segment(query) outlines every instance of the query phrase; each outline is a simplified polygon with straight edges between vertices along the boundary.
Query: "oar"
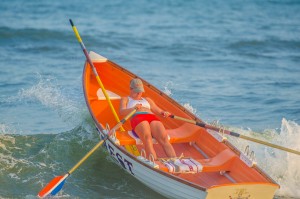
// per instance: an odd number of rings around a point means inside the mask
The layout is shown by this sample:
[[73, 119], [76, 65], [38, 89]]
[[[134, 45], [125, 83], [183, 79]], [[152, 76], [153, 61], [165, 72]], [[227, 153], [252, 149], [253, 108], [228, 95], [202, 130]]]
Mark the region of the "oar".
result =
[[[120, 121], [118, 115], [117, 115], [113, 105], [112, 104], [109, 96], [107, 93], [95, 67], [90, 57], [82, 40], [76, 27], [71, 19], [69, 19], [71, 25], [76, 37], [77, 38], [84, 53], [88, 62], [90, 65], [98, 83], [107, 101], [112, 112], [114, 116], [116, 121], [118, 122]], [[126, 150], [135, 155], [138, 156], [140, 155], [136, 145], [125, 145]], [[120, 130], [123, 131], [125, 131], [123, 127], [121, 126]]]
[[106, 141], [112, 133], [121, 127], [136, 111], [136, 109], [135, 109], [132, 111], [120, 121], [117, 125], [113, 127], [105, 137], [103, 140], [102, 140], [89, 151], [79, 162], [64, 175], [62, 176], [58, 176], [53, 179], [38, 193], [38, 197], [41, 198], [43, 198], [49, 195], [55, 196], [62, 188], [65, 182], [66, 178], [70, 176], [88, 157]]
[[208, 129], [214, 130], [218, 132], [221, 132], [228, 135], [240, 138], [254, 142], [271, 147], [295, 154], [300, 155], [300, 152], [292, 149], [281, 146], [267, 142], [253, 138], [234, 132], [216, 127], [205, 123], [201, 121], [201, 122], [196, 121], [181, 117], [173, 115], [170, 115], [171, 118], [183, 121], [194, 124], [201, 127]]
[[[114, 116], [117, 122], [119, 122], [120, 121], [118, 116], [112, 104], [108, 94], [107, 93], [95, 67], [88, 53], [84, 44], [76, 27], [71, 19], [69, 19], [71, 25], [77, 39], [80, 44], [81, 47], [85, 55], [87, 60], [91, 67], [98, 83], [105, 97], [108, 102], [110, 109], [111, 109]], [[123, 127], [121, 125], [121, 130], [124, 131]]]

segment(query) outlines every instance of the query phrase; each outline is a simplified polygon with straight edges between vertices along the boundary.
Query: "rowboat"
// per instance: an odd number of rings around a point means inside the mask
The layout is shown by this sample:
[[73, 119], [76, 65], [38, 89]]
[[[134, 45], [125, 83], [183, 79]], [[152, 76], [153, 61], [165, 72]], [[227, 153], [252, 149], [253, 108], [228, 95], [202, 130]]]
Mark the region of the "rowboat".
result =
[[[165, 119], [161, 118], [166, 130], [169, 141], [173, 146], [177, 154], [182, 154], [178, 157], [167, 158], [161, 146], [153, 138], [154, 149], [159, 158], [146, 157], [142, 142], [126, 121], [138, 111], [133, 110], [120, 120], [116, 110], [120, 105], [121, 96], [128, 96], [130, 80], [138, 76], [95, 52], [88, 53], [76, 27], [70, 18], [70, 23], [77, 39], [86, 57], [83, 73], [83, 87], [86, 103], [100, 136], [101, 140], [68, 171], [64, 175], [56, 176], [36, 195], [40, 198], [54, 196], [62, 190], [67, 178], [100, 147], [104, 144], [112, 159], [122, 168], [135, 178], [158, 193], [169, 198], [187, 198], [210, 199], [226, 198], [231, 199], [270, 199], [274, 197], [275, 192], [280, 186], [261, 169], [256, 165], [254, 152], [247, 147], [243, 153], [229, 142], [224, 134], [254, 142], [294, 154], [300, 155], [299, 151], [240, 134], [202, 121], [182, 106], [154, 86], [142, 79], [146, 93], [143, 97], [151, 97], [164, 110], [171, 112], [170, 118]], [[112, 129], [109, 128], [114, 125]]]
[[[85, 62], [83, 73], [83, 87], [86, 104], [101, 138], [106, 138], [104, 144], [105, 148], [118, 165], [139, 181], [155, 191], [168, 198], [213, 199], [223, 198], [234, 199], [272, 199], [279, 185], [261, 169], [256, 164], [253, 153], [248, 149], [242, 152], [229, 142], [224, 135], [224, 129], [212, 128], [208, 129], [205, 125], [196, 125], [186, 121], [202, 122], [195, 115], [153, 85], [110, 60], [94, 52], [89, 53], [90, 60]], [[173, 114], [174, 118], [164, 118], [159, 116], [165, 127], [171, 143], [179, 157], [175, 159], [167, 158], [162, 147], [153, 140], [153, 145], [159, 160], [149, 159], [145, 156], [143, 144], [138, 137], [132, 130], [130, 122], [125, 122], [122, 127], [111, 132], [110, 128], [120, 122], [118, 112], [121, 97], [129, 95], [129, 80], [139, 77], [143, 82], [145, 91], [144, 96], [149, 97], [163, 109]], [[95, 72], [100, 76], [95, 76]]]

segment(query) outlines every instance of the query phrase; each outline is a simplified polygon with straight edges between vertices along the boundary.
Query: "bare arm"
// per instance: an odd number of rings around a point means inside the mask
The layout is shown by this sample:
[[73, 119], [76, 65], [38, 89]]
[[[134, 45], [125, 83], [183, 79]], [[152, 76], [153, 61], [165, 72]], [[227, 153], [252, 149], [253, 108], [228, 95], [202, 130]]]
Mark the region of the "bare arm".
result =
[[126, 97], [122, 97], [120, 103], [120, 105], [119, 112], [121, 116], [124, 116], [128, 114], [135, 109], [139, 110], [141, 108], [141, 104], [137, 104], [136, 106], [131, 108], [127, 108], [128, 98]]
[[162, 116], [167, 117], [171, 114], [168, 112], [163, 110], [155, 104], [155, 103], [152, 99], [148, 98], [146, 98], [149, 103], [151, 107], [151, 111], [158, 115], [164, 115]]

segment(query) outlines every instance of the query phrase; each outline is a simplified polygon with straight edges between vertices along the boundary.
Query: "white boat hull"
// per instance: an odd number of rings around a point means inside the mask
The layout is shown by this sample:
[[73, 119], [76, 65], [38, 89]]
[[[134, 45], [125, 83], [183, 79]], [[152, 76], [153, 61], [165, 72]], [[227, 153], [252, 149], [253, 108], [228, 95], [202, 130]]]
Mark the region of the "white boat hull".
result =
[[[121, 150], [109, 139], [105, 142], [105, 146], [108, 152], [118, 165], [142, 183], [153, 190], [168, 198], [180, 199], [184, 198], [195, 199], [205, 199], [207, 195], [207, 192], [198, 188], [188, 185], [179, 181], [175, 178], [172, 178], [167, 175], [165, 175], [162, 171], [148, 167], [147, 165], [132, 158], [127, 154]], [[102, 133], [99, 131], [100, 135]], [[100, 136], [103, 137], [103, 134]]]

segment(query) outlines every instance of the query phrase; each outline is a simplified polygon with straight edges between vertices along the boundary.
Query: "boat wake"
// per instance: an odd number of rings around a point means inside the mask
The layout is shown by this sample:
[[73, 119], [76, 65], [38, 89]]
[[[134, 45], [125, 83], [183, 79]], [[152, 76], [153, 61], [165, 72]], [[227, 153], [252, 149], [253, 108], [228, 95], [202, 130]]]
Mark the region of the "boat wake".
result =
[[[300, 171], [299, 173], [300, 158], [298, 155], [276, 149], [263, 145], [243, 140], [239, 138], [231, 137], [227, 136], [229, 140], [243, 152], [248, 145], [252, 151], [253, 150], [255, 154], [257, 164], [273, 178], [280, 185], [280, 189], [277, 191], [276, 195], [280, 198], [300, 198], [300, 190], [297, 188], [300, 187]], [[249, 129], [243, 129], [231, 127], [230, 130], [251, 137], [299, 151], [300, 151], [300, 126], [296, 122], [288, 120], [284, 118], [282, 120], [281, 129], [267, 129], [260, 133], [254, 133]]]

